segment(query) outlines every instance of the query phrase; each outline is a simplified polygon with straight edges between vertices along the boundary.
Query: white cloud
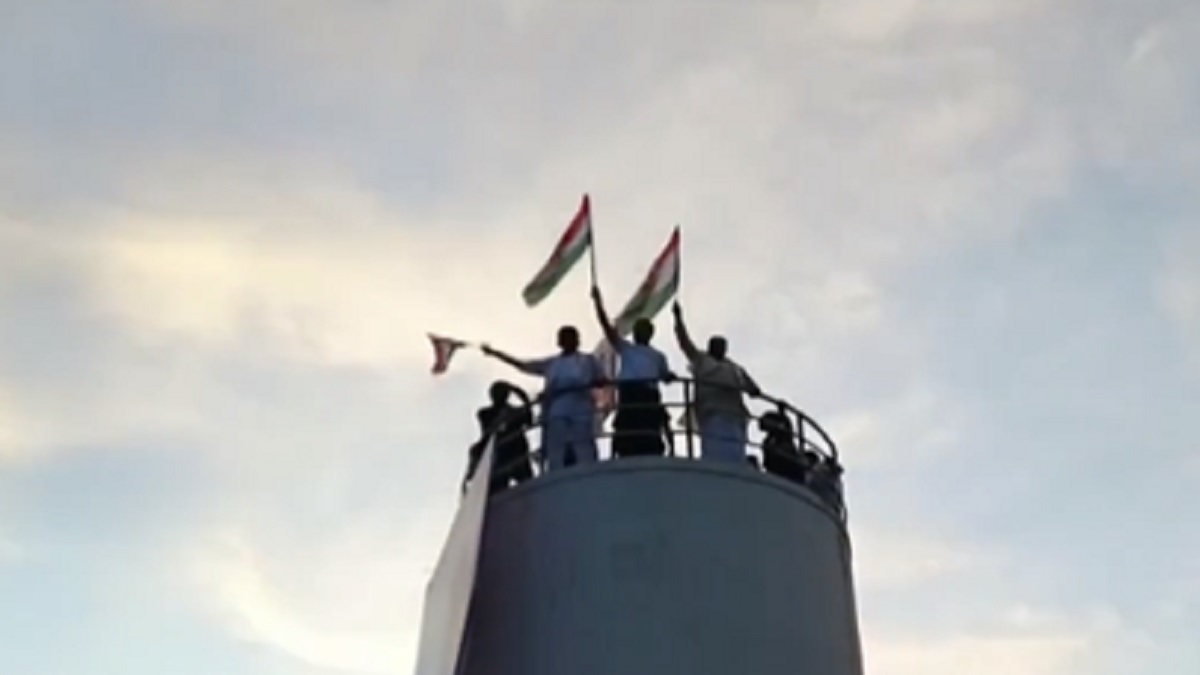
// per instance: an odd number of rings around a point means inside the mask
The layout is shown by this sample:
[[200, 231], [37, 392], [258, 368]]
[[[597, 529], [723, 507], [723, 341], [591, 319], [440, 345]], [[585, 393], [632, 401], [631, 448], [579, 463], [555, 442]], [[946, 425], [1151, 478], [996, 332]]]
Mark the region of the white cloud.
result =
[[1086, 636], [1069, 631], [1060, 631], [1043, 635], [975, 634], [967, 633], [942, 637], [921, 636], [904, 639], [868, 639], [865, 646], [867, 671], [875, 675], [961, 675], [966, 672], [975, 675], [1009, 675], [1017, 672], [1029, 675], [1062, 675], [1075, 672], [1073, 666], [1088, 650], [1091, 644]]
[[852, 523], [851, 528], [854, 540], [854, 556], [857, 587], [867, 593], [878, 591], [920, 587], [937, 582], [943, 582], [954, 576], [979, 574], [994, 568], [1001, 561], [993, 554], [987, 555], [976, 546], [927, 535], [858, 527]]
[[820, 422], [847, 453], [845, 460], [857, 469], [886, 467], [898, 463], [911, 467], [957, 450], [962, 439], [962, 430], [970, 423], [967, 414], [959, 403], [934, 391], [925, 380], [916, 380], [897, 396], [870, 407], [844, 412], [835, 412]]
[[871, 43], [904, 38], [916, 28], [930, 28], [946, 30], [963, 30], [975, 26], [993, 24], [1006, 19], [1020, 18], [1047, 4], [1044, 0], [1014, 0], [1010, 2], [999, 2], [995, 0], [849, 0], [841, 2], [819, 2], [815, 18], [826, 28], [843, 38]]
[[1015, 602], [995, 609], [983, 620], [933, 634], [902, 626], [888, 627], [876, 626], [864, 639], [868, 672], [880, 675], [933, 675], [1029, 673], [1035, 675], [1074, 675], [1084, 673], [1126, 673], [1150, 663], [1162, 645], [1121, 614], [1107, 607], [1076, 608], [1068, 611]]
[[[387, 221], [386, 215], [370, 213], [369, 197], [358, 195], [341, 203], [338, 228], [323, 229], [328, 224], [282, 208], [267, 220], [213, 219], [147, 215], [125, 216], [97, 242], [90, 266], [98, 308], [120, 320], [139, 340], [195, 342], [206, 348], [227, 349], [247, 343], [303, 361], [333, 366], [427, 367], [430, 358], [425, 330], [548, 347], [546, 317], [519, 311], [518, 291], [533, 263], [534, 250], [488, 234], [465, 236], [458, 225], [427, 223], [422, 226]], [[478, 308], [511, 306], [513, 321], [496, 321], [495, 315]], [[508, 283], [488, 283], [487, 279], [509, 279]]]
[[27, 548], [15, 539], [7, 535], [1, 523], [0, 526], [0, 568], [10, 565], [18, 564], [26, 560], [29, 556], [29, 552]]
[[[93, 274], [99, 304], [146, 341], [182, 339], [213, 347], [253, 339], [300, 360], [331, 365], [395, 366], [429, 358], [419, 333], [429, 329], [545, 346], [552, 315], [592, 323], [578, 297], [535, 314], [522, 311], [512, 299], [545, 251], [581, 188], [595, 192], [603, 278], [613, 298], [629, 289], [673, 221], [685, 223], [685, 299], [703, 298], [702, 316], [715, 324], [745, 308], [747, 296], [770, 284], [786, 288], [780, 297], [828, 340], [879, 328], [884, 302], [877, 277], [898, 265], [912, 264], [955, 243], [1011, 228], [1023, 205], [1055, 190], [1072, 158], [1061, 128], [1034, 118], [1019, 79], [971, 50], [883, 54], [842, 49], [835, 39], [806, 31], [802, 42], [757, 30], [779, 9], [766, 2], [732, 22], [712, 4], [697, 10], [656, 5], [664, 21], [688, 20], [691, 45], [710, 45], [688, 59], [649, 53], [646, 71], [631, 71], [623, 98], [564, 95], [553, 103], [555, 122], [530, 125], [543, 102], [517, 98], [494, 82], [495, 72], [520, 63], [537, 36], [527, 35], [482, 66], [454, 60], [443, 66], [474, 87], [475, 100], [455, 112], [481, 143], [454, 155], [460, 179], [437, 200], [464, 204], [438, 213], [402, 213], [354, 184], [350, 169], [309, 157], [298, 165], [246, 170], [250, 153], [223, 151], [181, 166], [161, 158], [145, 159], [127, 189], [142, 202], [169, 202], [162, 208], [139, 206], [98, 216], [106, 227], [83, 262]], [[314, 2], [304, 4], [266, 2], [146, 4], [147, 8], [203, 30], [220, 30], [293, 56], [278, 56], [323, 91], [330, 72], [307, 69], [310, 59], [345, 75], [338, 63], [368, 61], [353, 77], [378, 77], [385, 62], [389, 86], [403, 87], [406, 58], [382, 58], [383, 54], [435, 54], [457, 39], [472, 53], [484, 49], [472, 18], [440, 30], [449, 15], [408, 5]], [[596, 5], [571, 12], [521, 4], [525, 31], [542, 36], [592, 32], [594, 21], [624, 17], [622, 8]], [[892, 2], [889, 11], [927, 21], [962, 20], [959, 6]], [[974, 30], [984, 30], [998, 3], [976, 2], [966, 11]], [[978, 156], [979, 147], [1027, 127], [998, 153]], [[468, 307], [514, 308], [502, 323]], [[526, 174], [509, 174], [513, 155], [533, 159]], [[627, 26], [612, 39], [637, 44], [639, 32]], [[258, 40], [265, 24], [287, 41]], [[523, 195], [486, 203], [501, 188]], [[513, 143], [513, 152], [493, 152], [499, 138]], [[566, 54], [590, 67], [590, 58], [566, 48]], [[763, 45], [762, 55], [745, 49], [747, 39]], [[907, 76], [917, 77], [911, 89], [893, 85]], [[179, 187], [179, 175], [202, 177]], [[780, 67], [809, 60], [812, 68]]]
[[26, 452], [24, 444], [24, 420], [22, 415], [17, 409], [11, 393], [0, 382], [0, 465], [23, 456]]
[[[594, 193], [602, 279], [611, 304], [619, 303], [675, 221], [684, 224], [684, 297], [696, 329], [729, 332], [736, 347], [764, 334], [771, 339], [743, 358], [771, 387], [833, 410], [823, 422], [845, 449], [850, 471], [932, 458], [963, 440], [972, 420], [921, 374], [925, 349], [895, 310], [896, 285], [945, 253], [1006, 237], [1025, 225], [1027, 208], [1062, 193], [1088, 151], [1124, 166], [1165, 145], [1183, 154], [1189, 132], [1181, 24], [1155, 23], [1126, 45], [1113, 40], [1124, 70], [1108, 72], [1105, 51], [1072, 31], [1074, 5], [1039, 1], [967, 0], [798, 3], [492, 3], [466, 13], [435, 3], [310, 0], [135, 2], [184, 38], [217, 43], [240, 58], [246, 80], [294, 104], [296, 120], [316, 115], [329, 134], [234, 149], [224, 122], [247, 126], [242, 139], [280, 138], [233, 113], [240, 92], [226, 83], [181, 78], [160, 95], [193, 115], [178, 141], [104, 163], [116, 190], [102, 209], [63, 189], [73, 222], [47, 217], [0, 225], [0, 308], [23, 297], [28, 279], [76, 281], [87, 302], [78, 312], [118, 327], [120, 347], [88, 354], [89, 371], [62, 382], [12, 382], [0, 394], [0, 458], [38, 456], [75, 444], [119, 444], [157, 433], [201, 449], [218, 477], [209, 528], [173, 562], [186, 571], [189, 594], [245, 640], [281, 650], [315, 666], [401, 673], [412, 659], [420, 598], [448, 513], [415, 507], [461, 466], [460, 430], [442, 408], [463, 405], [458, 383], [414, 378], [430, 364], [425, 330], [491, 340], [516, 352], [548, 352], [552, 327], [572, 320], [594, 336], [581, 269], [545, 307], [527, 312], [516, 297], [585, 189]], [[1018, 611], [999, 627], [914, 635], [868, 626], [867, 654], [873, 675], [1065, 674], [1094, 643], [1093, 633]], [[926, 532], [856, 531], [856, 562], [866, 594], [922, 590], [993, 568], [996, 551]], [[1200, 344], [1199, 251], [1178, 247], [1163, 278], [1161, 300], [1189, 346]], [[356, 511], [347, 504], [355, 479], [398, 449], [426, 484]], [[223, 374], [242, 365], [278, 361], [295, 379], [263, 393]], [[15, 179], [46, 150], [18, 131], [0, 130], [19, 141], [20, 160], [0, 156], [0, 172]], [[366, 187], [364, 162], [412, 172], [393, 190]], [[1094, 100], [1046, 98], [1078, 83], [1080, 76], [1106, 93]], [[843, 394], [858, 378], [880, 389], [878, 401]], [[468, 380], [493, 370], [464, 354], [459, 363]], [[295, 512], [293, 489], [321, 513], [309, 521]], [[1053, 44], [1074, 60], [1061, 72], [1041, 44]], [[349, 371], [387, 381], [338, 386], [334, 381]], [[416, 185], [425, 206], [402, 194]]]
[[425, 583], [432, 570], [444, 533], [436, 524], [448, 522], [449, 514], [421, 509], [402, 520], [377, 515], [343, 520], [336, 532], [305, 532], [281, 539], [279, 530], [246, 530], [244, 526], [221, 527], [198, 539], [199, 544], [180, 557], [186, 576], [180, 581], [191, 586], [208, 610], [241, 639], [274, 648], [314, 666], [368, 674], [404, 673], [415, 660], [416, 642]]
[[1174, 233], [1163, 242], [1164, 258], [1157, 285], [1157, 296], [1158, 306], [1175, 328], [1177, 335], [1194, 366], [1200, 369], [1200, 274], [1195, 263], [1200, 255], [1200, 239], [1188, 228], [1183, 228], [1180, 232]]

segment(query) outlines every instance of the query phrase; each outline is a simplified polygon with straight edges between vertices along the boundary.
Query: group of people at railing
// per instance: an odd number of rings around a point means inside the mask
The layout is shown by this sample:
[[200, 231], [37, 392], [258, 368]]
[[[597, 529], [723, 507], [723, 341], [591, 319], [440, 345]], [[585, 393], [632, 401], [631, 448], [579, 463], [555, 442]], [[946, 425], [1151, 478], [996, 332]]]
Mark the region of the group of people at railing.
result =
[[[632, 324], [632, 340], [626, 339], [608, 317], [598, 288], [592, 291], [598, 321], [620, 364], [614, 383], [610, 382], [596, 357], [580, 351], [579, 331], [571, 325], [558, 329], [559, 354], [543, 359], [519, 359], [484, 344], [483, 352], [527, 374], [539, 376], [545, 381], [540, 403], [541, 448], [537, 454], [540, 472], [551, 472], [572, 465], [598, 461], [595, 388], [615, 384], [617, 395], [611, 446], [612, 458], [668, 455], [676, 434], [659, 383], [679, 381], [663, 353], [651, 345], [655, 327], [648, 319], [639, 319]], [[806, 442], [803, 432], [806, 416], [776, 400], [777, 409], [759, 417], [761, 461], [747, 454], [749, 422], [753, 417], [746, 403], [746, 396], [767, 398], [745, 370], [728, 357], [728, 342], [721, 336], [710, 337], [706, 350], [700, 350], [690, 338], [679, 303], [673, 305], [675, 336], [694, 376], [685, 381], [685, 425], [689, 446], [693, 429], [700, 439], [700, 459], [744, 466], [749, 464], [810, 487], [841, 512], [841, 469], [831, 442], [823, 454]], [[496, 440], [492, 486], [495, 490], [534, 476], [526, 430], [535, 424], [530, 398], [520, 388], [498, 381], [489, 391], [492, 404], [478, 412], [482, 436], [473, 447], [470, 474], [488, 440]], [[522, 399], [521, 407], [509, 403], [510, 393]], [[798, 423], [793, 427], [788, 412], [795, 415]]]

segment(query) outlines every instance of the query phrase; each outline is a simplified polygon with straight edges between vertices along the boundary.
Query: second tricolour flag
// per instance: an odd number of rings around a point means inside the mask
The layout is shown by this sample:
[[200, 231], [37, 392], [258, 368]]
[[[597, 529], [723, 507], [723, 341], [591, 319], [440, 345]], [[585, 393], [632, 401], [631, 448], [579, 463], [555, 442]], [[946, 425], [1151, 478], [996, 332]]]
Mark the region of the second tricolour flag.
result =
[[585, 253], [592, 243], [592, 231], [590, 201], [589, 196], [585, 194], [578, 210], [568, 227], [561, 236], [550, 256], [539, 271], [522, 291], [522, 296], [527, 306], [534, 307], [545, 299], [558, 285]]
[[630, 332], [634, 323], [640, 318], [652, 319], [675, 295], [678, 289], [680, 276], [680, 232], [677, 226], [673, 231], [667, 244], [653, 263], [644, 280], [626, 304], [614, 322], [614, 326], [623, 337]]

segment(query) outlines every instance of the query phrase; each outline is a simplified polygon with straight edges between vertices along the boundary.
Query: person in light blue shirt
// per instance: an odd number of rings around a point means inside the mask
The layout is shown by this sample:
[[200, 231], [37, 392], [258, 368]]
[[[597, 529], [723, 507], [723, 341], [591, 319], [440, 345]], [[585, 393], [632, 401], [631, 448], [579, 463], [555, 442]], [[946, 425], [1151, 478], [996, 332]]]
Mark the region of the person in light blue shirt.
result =
[[559, 355], [540, 359], [521, 360], [483, 344], [482, 349], [485, 355], [498, 359], [528, 374], [542, 377], [545, 383], [543, 394], [542, 419], [542, 454], [543, 470], [551, 471], [575, 464], [595, 462], [598, 457], [596, 446], [594, 419], [596, 412], [591, 389], [603, 383], [604, 375], [599, 362], [594, 356], [579, 352], [579, 332], [574, 326], [564, 326], [558, 330]]
[[617, 381], [618, 404], [613, 423], [614, 433], [612, 444], [613, 455], [617, 457], [644, 456], [662, 456], [664, 452], [664, 438], [671, 442], [670, 420], [663, 405], [658, 383], [675, 379], [665, 355], [650, 344], [654, 334], [653, 322], [644, 317], [636, 319], [632, 326], [633, 341], [624, 338], [608, 317], [599, 288], [593, 285], [592, 294], [598, 321], [608, 342], [619, 358]]

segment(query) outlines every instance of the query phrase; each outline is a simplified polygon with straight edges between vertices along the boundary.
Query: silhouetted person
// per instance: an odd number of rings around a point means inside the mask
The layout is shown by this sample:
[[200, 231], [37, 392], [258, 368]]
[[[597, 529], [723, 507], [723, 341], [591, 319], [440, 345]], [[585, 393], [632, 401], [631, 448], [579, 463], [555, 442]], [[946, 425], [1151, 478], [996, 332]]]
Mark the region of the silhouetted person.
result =
[[613, 423], [614, 434], [612, 442], [613, 455], [619, 457], [642, 456], [662, 456], [664, 452], [664, 433], [670, 438], [670, 419], [662, 403], [659, 381], [670, 381], [674, 378], [665, 355], [650, 344], [654, 334], [654, 325], [648, 318], [637, 318], [632, 327], [632, 341], [625, 339], [613, 325], [605, 310], [599, 288], [594, 286], [591, 290], [597, 317], [606, 339], [620, 359], [617, 381], [618, 404]]
[[[472, 445], [468, 480], [473, 476], [488, 442], [494, 439], [495, 443], [490, 482], [490, 492], [494, 493], [506, 488], [512, 483], [520, 483], [533, 477], [526, 430], [533, 424], [529, 397], [522, 389], [503, 381], [495, 381], [489, 389], [490, 405], [479, 409], [476, 414], [481, 434], [480, 439]], [[521, 407], [509, 404], [510, 394], [515, 394], [521, 401]]]
[[558, 355], [541, 359], [521, 360], [485, 345], [481, 348], [484, 354], [498, 359], [528, 374], [541, 376], [544, 380], [542, 415], [542, 442], [544, 469], [551, 470], [562, 468], [572, 463], [588, 463], [597, 461], [594, 418], [595, 405], [591, 389], [604, 381], [603, 371], [596, 357], [579, 352], [579, 333], [574, 326], [564, 326], [558, 330], [557, 340], [560, 351]]
[[838, 514], [842, 516], [844, 508], [842, 494], [843, 489], [841, 477], [843, 473], [843, 469], [835, 459], [829, 457], [818, 460], [808, 474], [808, 486]]
[[676, 336], [680, 347], [687, 358], [696, 381], [694, 411], [701, 438], [701, 453], [703, 458], [739, 465], [744, 464], [749, 413], [744, 400], [744, 392], [757, 397], [761, 393], [759, 387], [743, 368], [727, 357], [728, 344], [724, 337], [714, 336], [709, 339], [707, 350], [702, 352], [695, 345], [687, 331], [680, 306], [677, 301], [673, 306]]
[[765, 435], [761, 445], [763, 460], [763, 468], [768, 472], [800, 484], [805, 484], [807, 471], [805, 456], [799, 451], [792, 423], [783, 409], [764, 413], [759, 419], [758, 424], [759, 430]]

